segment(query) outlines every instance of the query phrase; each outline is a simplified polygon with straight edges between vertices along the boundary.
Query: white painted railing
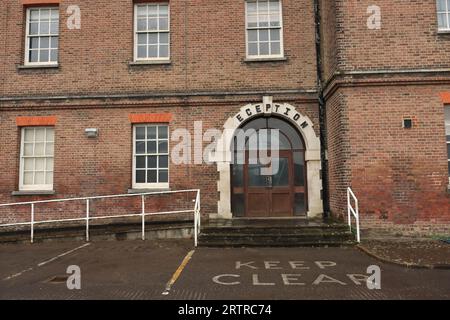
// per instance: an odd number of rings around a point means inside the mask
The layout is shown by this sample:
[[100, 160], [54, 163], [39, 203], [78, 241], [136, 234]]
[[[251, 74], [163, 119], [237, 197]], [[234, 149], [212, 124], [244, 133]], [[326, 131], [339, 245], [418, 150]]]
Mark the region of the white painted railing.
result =
[[[0, 224], [0, 227], [5, 227], [25, 225], [30, 225], [30, 240], [32, 244], [34, 240], [34, 225], [39, 224], [76, 221], [85, 221], [86, 225], [86, 241], [89, 241], [89, 222], [93, 220], [141, 216], [142, 226], [142, 240], [145, 240], [145, 217], [151, 215], [164, 215], [186, 213], [194, 213], [194, 243], [197, 247], [198, 235], [200, 232], [200, 189], [192, 189], [190, 190], [164, 191], [130, 194], [125, 194], [98, 196], [58, 199], [23, 202], [0, 204], [0, 207], [8, 207], [26, 205], [30, 205], [30, 222], [20, 222], [16, 223]], [[126, 197], [138, 197], [141, 196], [141, 213], [133, 214], [124, 214], [94, 217], [90, 215], [90, 204], [91, 200], [98, 199], [123, 198]], [[145, 212], [145, 196], [182, 193], [192, 193], [192, 191], [196, 193], [194, 208], [191, 210], [184, 210], [157, 212], [149, 213]], [[35, 220], [35, 205], [37, 204], [61, 202], [68, 202], [71, 201], [86, 201], [85, 217], [48, 220]]]
[[[348, 220], [348, 224], [351, 232], [352, 228], [352, 224], [351, 217], [353, 215], [356, 221], [356, 238], [358, 243], [360, 243], [360, 234], [359, 213], [359, 209], [358, 200], [353, 192], [349, 186], [347, 189], [347, 204]], [[355, 204], [355, 208], [353, 208], [351, 200], [352, 198]]]
[[194, 212], [194, 246], [197, 247], [198, 243], [198, 236], [200, 233], [201, 224], [200, 205], [200, 191], [198, 190], [195, 201]]

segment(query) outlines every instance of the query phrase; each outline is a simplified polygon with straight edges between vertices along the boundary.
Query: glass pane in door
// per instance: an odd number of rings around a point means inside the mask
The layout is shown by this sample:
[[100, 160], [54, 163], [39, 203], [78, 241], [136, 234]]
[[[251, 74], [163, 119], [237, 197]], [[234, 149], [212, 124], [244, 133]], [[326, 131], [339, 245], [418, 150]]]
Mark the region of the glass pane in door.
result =
[[305, 186], [305, 169], [304, 152], [302, 151], [295, 151], [294, 154], [294, 172], [295, 180], [294, 178], [295, 186]]
[[295, 203], [294, 214], [297, 215], [301, 215], [306, 213], [305, 198], [305, 194], [303, 193], [296, 193], [295, 196]]
[[244, 183], [243, 182], [244, 179], [242, 178], [244, 177], [243, 170], [244, 166], [241, 164], [234, 164], [232, 167], [232, 179], [233, 187], [243, 187]]
[[245, 195], [243, 194], [233, 194], [232, 203], [232, 208], [234, 216], [239, 217], [241, 217], [245, 215]]
[[272, 166], [273, 173], [272, 180], [272, 186], [276, 187], [285, 186], [289, 186], [289, 162], [287, 157], [279, 157], [281, 158], [276, 158], [271, 161], [273, 161]]
[[259, 163], [257, 164], [249, 164], [248, 167], [248, 176], [249, 186], [252, 187], [266, 187], [267, 185], [268, 177], [271, 177], [267, 175], [263, 175], [261, 169], [265, 168], [266, 166]]

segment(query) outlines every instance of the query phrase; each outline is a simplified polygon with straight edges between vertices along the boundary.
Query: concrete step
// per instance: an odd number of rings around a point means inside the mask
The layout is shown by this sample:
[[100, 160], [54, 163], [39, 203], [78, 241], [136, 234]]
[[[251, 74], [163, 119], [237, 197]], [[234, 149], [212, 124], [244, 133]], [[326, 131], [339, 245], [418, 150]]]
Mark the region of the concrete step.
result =
[[322, 233], [275, 233], [247, 234], [225, 233], [205, 233], [201, 232], [199, 236], [200, 239], [216, 239], [227, 238], [231, 239], [244, 238], [255, 238], [259, 239], [270, 238], [291, 238], [300, 239], [309, 238], [314, 239], [333, 238], [340, 239], [353, 238], [353, 234], [349, 232], [344, 232]]
[[324, 234], [318, 235], [302, 234], [284, 234], [248, 235], [215, 234], [201, 234], [199, 238], [199, 242], [201, 245], [219, 242], [230, 243], [238, 243], [242, 242], [249, 243], [260, 243], [261, 245], [280, 242], [285, 243], [292, 243], [293, 245], [304, 242], [308, 243], [315, 242], [319, 243], [320, 241], [340, 243], [353, 240], [354, 239], [353, 234], [349, 233], [347, 234]]
[[232, 241], [219, 240], [200, 241], [199, 244], [200, 247], [333, 247], [352, 246], [356, 244], [354, 240], [338, 241], [327, 241], [323, 240], [305, 241], [283, 241], [285, 240], [269, 241], [265, 240], [264, 242], [252, 240], [244, 240], [240, 240]]
[[264, 234], [321, 234], [338, 233], [349, 232], [349, 228], [346, 226], [320, 227], [293, 227], [289, 226], [281, 227], [252, 227], [202, 227], [201, 232], [207, 234], [239, 234], [243, 235]]
[[287, 246], [291, 247], [296, 246], [346, 246], [355, 244], [355, 237], [349, 230], [347, 225], [340, 223], [329, 223], [322, 221], [294, 220], [267, 220], [247, 221], [236, 220], [232, 221], [215, 221], [204, 226], [202, 226], [199, 241], [199, 246], [218, 247], [229, 246], [233, 247], [248, 246]]

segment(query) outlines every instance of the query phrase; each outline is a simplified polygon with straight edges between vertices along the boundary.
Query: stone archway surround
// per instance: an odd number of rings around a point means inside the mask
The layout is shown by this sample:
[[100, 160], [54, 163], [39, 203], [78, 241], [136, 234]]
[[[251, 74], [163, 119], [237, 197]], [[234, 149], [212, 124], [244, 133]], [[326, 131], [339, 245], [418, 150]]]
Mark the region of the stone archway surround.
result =
[[307, 218], [317, 217], [323, 214], [323, 207], [321, 198], [322, 182], [320, 176], [321, 165], [320, 152], [320, 138], [315, 134], [312, 121], [306, 116], [296, 111], [295, 107], [286, 103], [273, 103], [272, 97], [264, 97], [262, 103], [256, 104], [250, 104], [243, 106], [237, 114], [226, 121], [224, 125], [224, 131], [220, 139], [217, 144], [216, 153], [212, 156], [212, 160], [217, 163], [217, 169], [219, 173], [219, 180], [217, 183], [219, 193], [218, 210], [218, 218], [232, 219], [231, 204], [231, 145], [235, 131], [246, 121], [262, 115], [269, 116], [274, 115], [278, 116], [294, 125], [301, 134], [305, 143], [305, 159], [307, 171], [308, 205]]

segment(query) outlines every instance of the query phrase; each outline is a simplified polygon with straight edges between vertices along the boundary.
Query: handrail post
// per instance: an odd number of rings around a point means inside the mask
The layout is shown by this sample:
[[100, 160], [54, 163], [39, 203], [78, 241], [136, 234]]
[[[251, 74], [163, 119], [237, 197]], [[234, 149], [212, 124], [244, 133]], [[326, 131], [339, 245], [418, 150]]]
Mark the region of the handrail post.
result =
[[356, 220], [357, 236], [357, 242], [360, 243], [360, 232], [359, 215], [359, 208], [358, 201], [359, 200], [355, 199], [356, 215]]
[[200, 219], [201, 221], [200, 214], [200, 191], [198, 188], [196, 195], [194, 207], [194, 246], [197, 247], [198, 243], [198, 236], [200, 229]]
[[194, 216], [194, 246], [197, 247], [197, 240], [198, 242], [197, 235], [197, 222], [198, 218], [197, 216], [197, 212], [195, 209]]
[[[348, 221], [350, 231], [352, 231], [351, 218], [351, 214], [355, 217], [356, 231], [356, 239], [359, 244], [360, 242], [360, 236], [359, 209], [359, 205], [358, 200], [353, 192], [349, 186], [347, 189], [347, 201]], [[351, 202], [351, 198], [353, 198], [355, 205], [354, 209], [353, 206]]]
[[350, 229], [351, 232], [351, 215], [350, 208], [351, 204], [350, 199], [350, 190], [351, 189], [347, 188], [347, 207], [348, 221], [348, 225]]
[[357, 241], [358, 243], [362, 242], [360, 240], [360, 232], [359, 219], [359, 215], [356, 216], [356, 220], [357, 236]]
[[89, 222], [90, 206], [89, 199], [86, 199], [86, 241], [89, 242]]
[[141, 196], [142, 214], [142, 240], [145, 240], [145, 202], [144, 195]]
[[199, 216], [198, 227], [199, 228], [198, 232], [200, 232], [201, 224], [201, 201], [200, 188], [198, 191], [198, 212]]
[[32, 203], [31, 206], [31, 224], [30, 222], [31, 229], [30, 242], [33, 243], [34, 241], [34, 203]]

